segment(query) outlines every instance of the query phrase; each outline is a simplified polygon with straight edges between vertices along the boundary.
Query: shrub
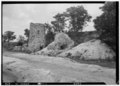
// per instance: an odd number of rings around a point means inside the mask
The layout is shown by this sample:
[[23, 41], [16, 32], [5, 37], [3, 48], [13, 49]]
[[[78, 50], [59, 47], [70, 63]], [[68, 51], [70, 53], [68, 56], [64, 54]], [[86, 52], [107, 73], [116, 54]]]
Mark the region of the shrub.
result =
[[7, 50], [13, 50], [14, 46], [15, 48], [16, 43], [11, 43], [13, 42], [8, 43], [6, 42], [4, 43], [3, 44], [3, 48]]

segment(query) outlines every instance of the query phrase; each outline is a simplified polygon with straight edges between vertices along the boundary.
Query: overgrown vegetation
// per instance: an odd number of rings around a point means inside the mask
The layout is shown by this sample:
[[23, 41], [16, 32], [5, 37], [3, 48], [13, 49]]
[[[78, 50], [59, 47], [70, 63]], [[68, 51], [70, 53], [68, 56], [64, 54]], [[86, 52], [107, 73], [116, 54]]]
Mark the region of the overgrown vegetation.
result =
[[12, 43], [11, 41], [15, 39], [16, 39], [16, 35], [14, 35], [14, 32], [10, 31], [6, 31], [2, 36], [2, 43], [4, 48], [8, 50], [12, 50], [16, 43]]
[[105, 3], [105, 5], [99, 9], [102, 9], [103, 13], [101, 16], [97, 17], [94, 21], [96, 30], [100, 32], [101, 34], [99, 38], [110, 46], [111, 46], [111, 47], [115, 52], [116, 50], [116, 43], [117, 39], [116, 41], [116, 35], [118, 30], [117, 23], [116, 18], [117, 20], [116, 16], [117, 18], [117, 13], [116, 13], [118, 6], [117, 8], [117, 3], [115, 2], [109, 2]]
[[14, 49], [14, 47], [18, 44], [16, 42], [12, 42], [8, 43], [9, 42], [4, 42], [3, 44], [3, 48], [6, 50], [10, 51]]
[[25, 31], [24, 34], [26, 36], [27, 40], [26, 39], [27, 45], [28, 46], [29, 37], [30, 31], [29, 29], [28, 29], [23, 30]]

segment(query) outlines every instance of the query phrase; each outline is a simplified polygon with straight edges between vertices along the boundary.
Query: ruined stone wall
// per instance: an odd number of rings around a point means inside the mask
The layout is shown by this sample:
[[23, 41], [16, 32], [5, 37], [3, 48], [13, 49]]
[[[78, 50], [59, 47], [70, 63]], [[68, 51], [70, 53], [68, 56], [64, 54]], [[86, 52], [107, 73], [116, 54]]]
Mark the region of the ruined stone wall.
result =
[[69, 37], [73, 40], [74, 40], [75, 44], [75, 46], [80, 44], [81, 43], [87, 42], [87, 41], [98, 38], [99, 37], [99, 33], [96, 31], [88, 31], [84, 32], [69, 32], [67, 33]]
[[30, 51], [34, 52], [39, 50], [45, 46], [45, 26], [43, 24], [37, 23], [30, 23], [30, 31], [29, 40], [28, 47]]
[[58, 54], [59, 54], [65, 51], [70, 49], [74, 46], [74, 42], [67, 34], [60, 32], [61, 33], [56, 33], [54, 41], [51, 43], [45, 48], [33, 54], [42, 55], [55, 56]]

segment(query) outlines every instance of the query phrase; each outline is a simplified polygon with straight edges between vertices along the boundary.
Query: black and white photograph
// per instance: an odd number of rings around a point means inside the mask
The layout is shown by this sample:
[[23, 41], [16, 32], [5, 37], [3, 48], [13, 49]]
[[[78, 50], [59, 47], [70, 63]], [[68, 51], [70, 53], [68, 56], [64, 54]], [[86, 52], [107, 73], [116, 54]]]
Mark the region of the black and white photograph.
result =
[[25, 1], [27, 2], [21, 1], [1, 1], [1, 84], [4, 85], [80, 85], [84, 84], [93, 85], [119, 85], [119, 1]]

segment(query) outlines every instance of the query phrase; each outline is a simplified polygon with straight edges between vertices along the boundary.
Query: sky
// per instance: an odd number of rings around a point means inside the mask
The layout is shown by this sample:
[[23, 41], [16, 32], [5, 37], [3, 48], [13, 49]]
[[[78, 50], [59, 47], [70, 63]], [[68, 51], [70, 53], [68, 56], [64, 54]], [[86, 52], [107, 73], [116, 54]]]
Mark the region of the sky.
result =
[[[78, 6], [83, 5], [84, 7], [92, 17], [92, 20], [94, 19], [98, 16], [100, 16], [102, 13], [102, 11], [98, 8], [104, 5], [102, 4], [86, 4], [88, 3], [84, 4], [53, 4], [49, 3], [51, 4], [4, 4], [3, 7], [3, 34], [6, 31], [14, 31], [18, 38], [19, 35], [24, 35], [24, 29], [28, 28], [28, 30], [31, 22], [36, 23], [49, 23], [49, 25], [51, 21], [55, 19], [52, 17], [58, 13], [61, 13], [65, 11], [66, 11], [66, 9], [72, 6]], [[89, 22], [91, 23], [88, 23], [88, 26], [84, 28], [84, 31], [88, 31], [95, 30], [94, 28], [94, 24], [93, 21]]]

